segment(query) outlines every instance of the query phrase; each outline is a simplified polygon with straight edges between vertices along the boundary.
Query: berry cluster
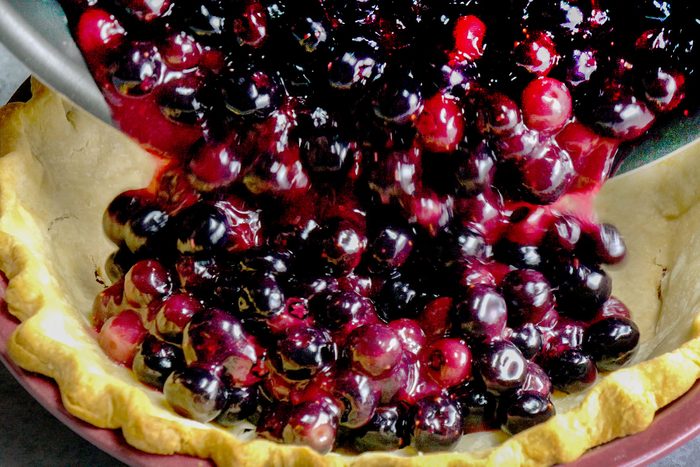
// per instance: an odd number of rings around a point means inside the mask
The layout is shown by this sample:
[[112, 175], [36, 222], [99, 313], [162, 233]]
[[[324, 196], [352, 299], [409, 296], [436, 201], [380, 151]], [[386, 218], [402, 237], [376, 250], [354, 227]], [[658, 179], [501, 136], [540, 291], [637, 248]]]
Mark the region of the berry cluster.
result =
[[419, 0], [246, 0], [238, 2], [219, 0], [64, 0], [76, 38], [121, 127], [166, 161], [149, 188], [119, 194], [104, 213], [104, 231], [118, 248], [105, 267], [113, 283], [96, 298], [93, 317], [102, 348], [116, 361], [130, 366], [141, 381], [161, 389], [175, 411], [193, 419], [230, 425], [247, 418], [262, 437], [310, 446], [323, 453], [341, 445], [357, 451], [398, 449], [411, 444], [421, 452], [451, 448], [464, 433], [498, 427], [514, 434], [554, 416], [551, 391], [577, 392], [593, 384], [599, 371], [615, 370], [627, 362], [637, 348], [640, 335], [625, 306], [611, 295], [612, 282], [600, 265], [620, 263], [627, 249], [615, 226], [595, 223], [588, 202], [611, 172], [618, 144], [640, 137], [661, 114], [693, 104], [684, 97], [694, 77], [696, 29], [690, 6], [660, 1], [639, 2], [536, 0], [426, 2]]

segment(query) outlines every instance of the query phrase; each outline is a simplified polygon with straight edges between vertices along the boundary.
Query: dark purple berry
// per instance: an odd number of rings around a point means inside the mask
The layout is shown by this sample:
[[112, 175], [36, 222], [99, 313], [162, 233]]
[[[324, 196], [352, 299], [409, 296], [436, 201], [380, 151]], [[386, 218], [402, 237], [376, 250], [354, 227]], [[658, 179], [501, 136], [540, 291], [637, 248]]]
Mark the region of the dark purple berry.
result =
[[139, 380], [144, 383], [162, 389], [164, 383], [167, 378], [173, 371], [177, 371], [184, 367], [184, 357], [181, 349], [174, 345], [163, 341], [152, 335], [148, 335], [141, 344], [132, 364], [132, 370]]
[[224, 385], [218, 377], [205, 368], [193, 366], [171, 373], [165, 382], [163, 389], [164, 396], [172, 408], [178, 413], [188, 418], [201, 422], [207, 422], [215, 419], [221, 412], [225, 404], [225, 392]]
[[505, 415], [506, 419], [503, 425], [504, 431], [513, 435], [518, 433], [547, 420], [554, 416], [556, 412], [554, 406], [549, 398], [537, 393], [524, 392], [517, 395], [507, 402], [507, 407]]
[[543, 361], [543, 367], [550, 377], [554, 387], [564, 392], [571, 393], [578, 392], [590, 386], [595, 382], [597, 375], [596, 366], [593, 360], [586, 354], [579, 350], [573, 349], [569, 349], [557, 354], [551, 354], [546, 356]]
[[367, 424], [351, 433], [351, 444], [358, 452], [371, 451], [383, 451], [400, 449], [408, 444], [408, 422], [407, 415], [402, 407], [398, 405], [379, 406], [370, 421]]
[[226, 388], [226, 400], [224, 408], [220, 414], [216, 417], [216, 422], [227, 427], [234, 426], [238, 421], [247, 419], [256, 412], [258, 405], [258, 388], [255, 386], [246, 386], [242, 387], [234, 386]]
[[474, 342], [486, 342], [502, 336], [505, 330], [507, 315], [507, 309], [505, 300], [494, 288], [484, 285], [475, 285], [467, 290], [463, 299], [456, 304], [452, 321], [457, 332]]
[[519, 269], [511, 272], [506, 275], [501, 285], [501, 289], [508, 308], [508, 323], [515, 326], [525, 323], [537, 323], [545, 313], [555, 306], [554, 297], [551, 286], [542, 273], [531, 269]]
[[439, 395], [425, 398], [418, 401], [413, 411], [413, 429], [411, 435], [412, 444], [418, 451], [427, 452], [449, 449], [457, 443], [462, 434], [463, 422], [460, 409], [457, 403], [447, 396]]
[[613, 371], [623, 366], [634, 354], [638, 346], [640, 335], [637, 325], [629, 319], [618, 317], [608, 317], [594, 323], [586, 330], [583, 344], [583, 348], [594, 360], [599, 370], [606, 371]]
[[494, 341], [479, 351], [478, 365], [479, 371], [484, 382], [488, 390], [499, 394], [520, 387], [525, 379], [527, 368], [527, 361], [523, 356], [519, 349], [512, 343], [505, 341]]
[[317, 329], [300, 327], [289, 331], [277, 342], [271, 358], [273, 363], [278, 371], [287, 378], [291, 380], [307, 380], [334, 362], [336, 355], [335, 345], [327, 332]]

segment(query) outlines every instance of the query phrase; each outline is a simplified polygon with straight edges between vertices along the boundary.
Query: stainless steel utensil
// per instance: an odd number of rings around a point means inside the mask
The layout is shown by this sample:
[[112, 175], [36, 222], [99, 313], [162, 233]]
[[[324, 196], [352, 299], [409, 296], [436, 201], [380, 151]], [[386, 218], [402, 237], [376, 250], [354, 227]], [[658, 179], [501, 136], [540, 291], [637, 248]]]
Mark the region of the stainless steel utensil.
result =
[[76, 104], [109, 124], [113, 124], [109, 108], [92, 78], [78, 48], [71, 37], [63, 11], [56, 0], [0, 0], [0, 41], [41, 80]]

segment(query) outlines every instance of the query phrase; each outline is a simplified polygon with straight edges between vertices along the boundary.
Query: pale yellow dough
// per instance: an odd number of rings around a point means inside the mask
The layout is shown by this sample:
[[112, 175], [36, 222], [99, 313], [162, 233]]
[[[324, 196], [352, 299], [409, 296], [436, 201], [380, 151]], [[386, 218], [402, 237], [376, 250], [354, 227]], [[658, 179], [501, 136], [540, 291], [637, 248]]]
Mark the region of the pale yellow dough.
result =
[[123, 190], [147, 185], [157, 163], [124, 136], [70, 105], [42, 86], [34, 82], [34, 97], [28, 104], [11, 104], [0, 110], [0, 267], [10, 279], [7, 297], [10, 312], [22, 321], [8, 344], [10, 355], [19, 366], [57, 380], [66, 409], [76, 416], [99, 427], [121, 429], [127, 441], [141, 450], [161, 454], [182, 453], [213, 459], [218, 465], [354, 465], [363, 466], [454, 465], [550, 465], [574, 460], [591, 447], [647, 428], [657, 410], [685, 393], [700, 376], [700, 321], [696, 321], [700, 305], [700, 168], [700, 143], [695, 143], [674, 157], [611, 180], [600, 194], [597, 207], [601, 220], [615, 223], [626, 238], [630, 254], [621, 267], [611, 269], [616, 295], [629, 305], [642, 330], [642, 344], [633, 366], [602, 377], [586, 394], [555, 398], [559, 414], [549, 421], [510, 438], [496, 434], [466, 435], [454, 452], [418, 456], [408, 451], [350, 457], [337, 454], [322, 456], [304, 447], [285, 446], [262, 440], [252, 440], [244, 425], [228, 431], [214, 425], [196, 423], [173, 414], [160, 394], [138, 383], [129, 371], [111, 362], [99, 349], [87, 319], [93, 298], [100, 288], [95, 275], [112, 248], [100, 229], [102, 212], [113, 197]]

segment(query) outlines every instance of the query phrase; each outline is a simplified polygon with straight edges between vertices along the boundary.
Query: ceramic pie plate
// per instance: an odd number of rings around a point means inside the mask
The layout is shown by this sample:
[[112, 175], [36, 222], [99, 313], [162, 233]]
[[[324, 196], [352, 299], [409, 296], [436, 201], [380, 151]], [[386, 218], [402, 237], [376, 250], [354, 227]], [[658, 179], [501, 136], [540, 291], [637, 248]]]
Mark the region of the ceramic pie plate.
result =
[[[101, 216], [105, 206], [118, 192], [147, 185], [157, 164], [135, 144], [39, 85], [34, 83], [31, 102], [11, 104], [0, 111], [0, 267], [10, 280], [5, 296], [9, 311], [21, 324], [3, 314], [0, 324], [3, 358], [6, 350], [13, 373], [53, 414], [100, 447], [131, 464], [196, 463], [202, 462], [181, 456], [155, 457], [124, 447], [124, 440], [111, 429], [120, 429], [126, 443], [154, 454], [188, 454], [211, 459], [222, 465], [294, 464], [299, 465], [504, 465], [536, 465], [574, 461], [590, 448], [633, 434], [592, 451], [577, 462], [590, 465], [605, 463], [641, 463], [662, 455], [695, 434], [700, 424], [698, 388], [694, 385], [700, 375], [700, 284], [696, 283], [700, 267], [700, 187], [700, 143], [689, 145], [676, 155], [614, 179], [600, 194], [598, 209], [601, 220], [614, 222], [626, 237], [630, 256], [621, 268], [611, 269], [616, 295], [629, 305], [642, 333], [641, 347], [631, 367], [604, 376], [587, 393], [555, 397], [559, 416], [509, 439], [501, 434], [483, 433], [464, 436], [454, 452], [415, 456], [410, 451], [353, 456], [319, 455], [305, 447], [285, 446], [262, 440], [246, 440], [253, 436], [245, 425], [228, 430], [183, 419], [171, 412], [160, 393], [144, 388], [127, 369], [114, 364], [100, 351], [86, 316], [100, 286], [96, 278], [111, 247], [101, 231]], [[57, 382], [61, 397], [53, 383], [31, 373], [46, 375]], [[86, 426], [65, 413], [75, 416], [105, 431]], [[676, 403], [661, 411], [652, 425], [655, 413], [677, 399]]]

